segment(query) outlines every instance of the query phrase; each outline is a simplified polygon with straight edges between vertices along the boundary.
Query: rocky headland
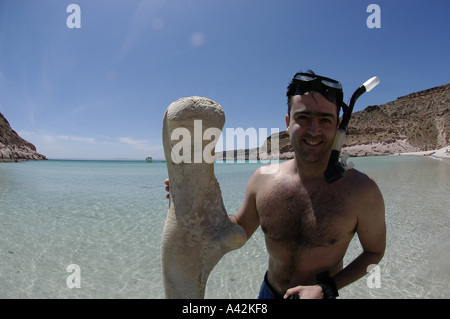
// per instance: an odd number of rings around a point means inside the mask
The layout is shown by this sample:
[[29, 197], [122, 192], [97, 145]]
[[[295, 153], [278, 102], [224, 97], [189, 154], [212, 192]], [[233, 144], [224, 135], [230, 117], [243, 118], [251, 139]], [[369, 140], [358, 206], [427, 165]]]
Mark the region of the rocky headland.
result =
[[[434, 150], [444, 148], [450, 145], [450, 83], [400, 97], [394, 101], [381, 105], [368, 106], [362, 111], [353, 113], [344, 143], [342, 152], [346, 152], [353, 157], [386, 155]], [[253, 159], [256, 153], [258, 159], [268, 159], [272, 158], [289, 159], [294, 155], [287, 133], [283, 131], [268, 137], [264, 145], [259, 149], [221, 152], [216, 154], [216, 159], [244, 159]], [[279, 144], [278, 150], [272, 151], [271, 146], [271, 141], [278, 134]]]
[[19, 136], [11, 127], [9, 123], [3, 115], [4, 114], [0, 113], [0, 162], [14, 162], [32, 160], [46, 160], [47, 158], [41, 154], [36, 151], [36, 147]]

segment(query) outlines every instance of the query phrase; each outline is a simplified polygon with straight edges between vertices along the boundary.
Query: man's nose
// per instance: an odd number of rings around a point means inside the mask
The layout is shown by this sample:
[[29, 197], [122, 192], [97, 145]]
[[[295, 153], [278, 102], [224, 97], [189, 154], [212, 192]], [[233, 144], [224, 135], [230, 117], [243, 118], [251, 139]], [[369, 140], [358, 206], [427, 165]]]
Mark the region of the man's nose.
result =
[[318, 119], [312, 119], [308, 128], [308, 132], [311, 136], [315, 136], [320, 135], [320, 127], [318, 121]]

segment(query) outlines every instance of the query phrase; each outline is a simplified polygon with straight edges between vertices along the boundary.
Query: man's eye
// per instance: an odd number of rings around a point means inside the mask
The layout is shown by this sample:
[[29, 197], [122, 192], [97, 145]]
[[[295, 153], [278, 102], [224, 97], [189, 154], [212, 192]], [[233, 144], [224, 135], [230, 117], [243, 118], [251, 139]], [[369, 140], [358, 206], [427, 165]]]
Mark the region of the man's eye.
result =
[[327, 118], [322, 118], [321, 121], [321, 123], [326, 124], [331, 124], [332, 120], [331, 122], [331, 119]]
[[301, 116], [297, 116], [297, 121], [305, 121], [309, 119], [309, 118], [308, 116], [300, 115]]

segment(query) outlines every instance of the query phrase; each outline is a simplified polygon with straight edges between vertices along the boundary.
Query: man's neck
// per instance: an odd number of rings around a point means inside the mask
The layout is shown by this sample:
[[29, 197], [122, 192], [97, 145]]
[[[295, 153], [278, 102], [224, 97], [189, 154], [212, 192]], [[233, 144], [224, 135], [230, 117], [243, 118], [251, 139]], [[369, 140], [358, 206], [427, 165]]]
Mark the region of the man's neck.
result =
[[328, 165], [328, 161], [325, 162], [324, 160], [315, 162], [306, 161], [294, 155], [294, 162], [295, 168], [300, 177], [302, 181], [316, 181], [324, 178], [324, 173]]

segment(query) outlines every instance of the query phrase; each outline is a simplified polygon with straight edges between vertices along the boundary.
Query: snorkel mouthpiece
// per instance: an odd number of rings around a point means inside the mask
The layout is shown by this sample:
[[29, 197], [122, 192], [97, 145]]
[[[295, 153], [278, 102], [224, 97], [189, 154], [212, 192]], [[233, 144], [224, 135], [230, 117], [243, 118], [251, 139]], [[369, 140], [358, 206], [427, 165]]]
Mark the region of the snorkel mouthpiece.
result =
[[380, 79], [376, 76], [366, 81], [363, 85], [365, 88], [366, 92], [368, 92], [370, 91], [376, 86], [380, 83]]
[[380, 79], [378, 77], [374, 77], [369, 79], [354, 92], [350, 100], [348, 108], [344, 108], [344, 112], [343, 117], [334, 141], [333, 147], [328, 165], [326, 170], [324, 174], [326, 181], [330, 184], [342, 178], [347, 168], [339, 161], [340, 155], [341, 150], [353, 109], [356, 101], [362, 94], [371, 90], [380, 83]]

